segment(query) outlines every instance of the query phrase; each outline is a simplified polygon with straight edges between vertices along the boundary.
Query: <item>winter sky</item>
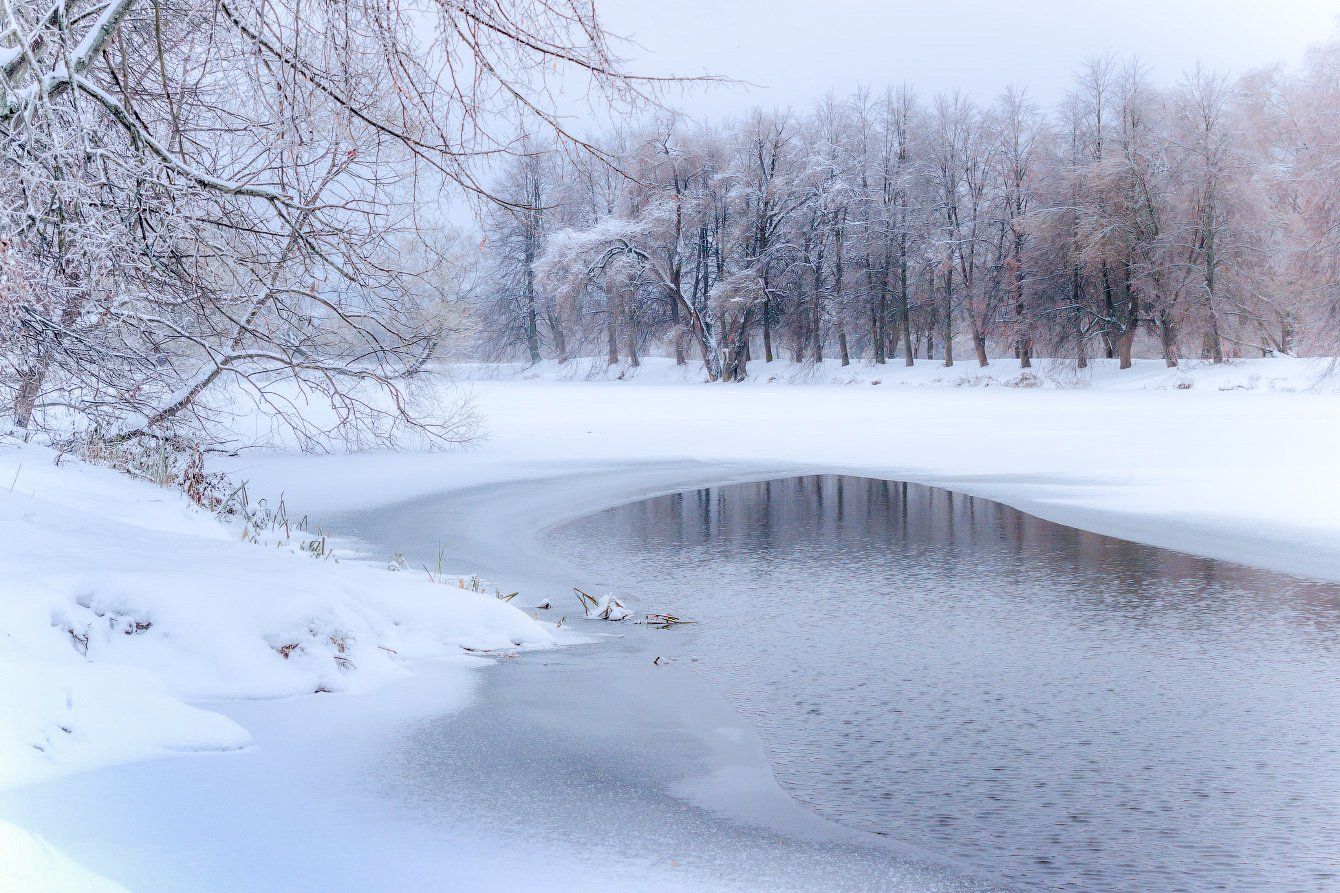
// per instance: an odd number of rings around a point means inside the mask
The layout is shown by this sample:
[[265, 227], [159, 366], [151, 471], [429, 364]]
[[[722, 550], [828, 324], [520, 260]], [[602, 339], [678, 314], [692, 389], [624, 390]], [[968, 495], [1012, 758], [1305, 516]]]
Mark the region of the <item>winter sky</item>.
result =
[[1062, 98], [1081, 59], [1100, 52], [1139, 53], [1157, 83], [1172, 84], [1199, 61], [1209, 68], [1236, 73], [1276, 61], [1299, 62], [1307, 45], [1331, 35], [1340, 12], [1339, 0], [965, 0], [597, 0], [606, 27], [637, 42], [622, 49], [632, 68], [649, 73], [718, 74], [753, 83], [758, 87], [719, 87], [670, 100], [695, 116], [710, 117], [740, 113], [756, 105], [806, 109], [831, 88], [842, 94], [859, 85], [882, 86], [907, 81], [925, 95], [960, 88], [980, 101], [989, 101], [1010, 82], [1027, 86], [1035, 100], [1046, 106]]

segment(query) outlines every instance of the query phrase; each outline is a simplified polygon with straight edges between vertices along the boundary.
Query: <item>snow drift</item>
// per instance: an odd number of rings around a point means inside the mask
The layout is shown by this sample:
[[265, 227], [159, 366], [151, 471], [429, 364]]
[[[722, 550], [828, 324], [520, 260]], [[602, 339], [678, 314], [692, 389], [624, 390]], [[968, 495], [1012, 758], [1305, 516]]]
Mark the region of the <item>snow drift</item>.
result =
[[[250, 735], [234, 721], [188, 702], [205, 698], [260, 698], [366, 689], [407, 673], [406, 662], [475, 650], [545, 647], [555, 641], [546, 626], [488, 594], [433, 582], [426, 573], [404, 570], [394, 574], [346, 554], [317, 554], [286, 538], [248, 533], [195, 507], [183, 494], [66, 458], [59, 464], [51, 449], [0, 439], [0, 574], [6, 603], [0, 637], [0, 790], [91, 768], [182, 751], [219, 751], [247, 747]], [[41, 877], [64, 889], [94, 889], [45, 845], [10, 825], [0, 832], [0, 889], [29, 890]]]

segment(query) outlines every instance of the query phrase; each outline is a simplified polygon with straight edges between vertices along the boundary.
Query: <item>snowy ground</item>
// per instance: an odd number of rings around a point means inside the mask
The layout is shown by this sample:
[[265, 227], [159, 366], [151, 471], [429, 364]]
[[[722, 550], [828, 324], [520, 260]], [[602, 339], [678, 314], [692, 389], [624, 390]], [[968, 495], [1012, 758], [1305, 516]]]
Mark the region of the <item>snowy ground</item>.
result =
[[[422, 574], [391, 573], [356, 560], [318, 559], [276, 539], [220, 524], [177, 493], [69, 460], [57, 466], [49, 449], [0, 440], [0, 528], [6, 533], [0, 551], [5, 608], [0, 640], [0, 791], [109, 765], [169, 754], [237, 750], [250, 745], [248, 729], [225, 716], [190, 703], [205, 698], [276, 698], [319, 691], [365, 691], [406, 676], [405, 662], [468, 654], [461, 649], [547, 647], [556, 641], [550, 629], [494, 597], [431, 583]], [[44, 889], [38, 879], [47, 878], [55, 889], [91, 889], [90, 882], [39, 840], [0, 821], [0, 890]]]
[[[946, 368], [941, 362], [922, 360], [907, 368], [899, 358], [882, 365], [860, 360], [845, 366], [833, 358], [820, 363], [783, 361], [749, 364], [745, 385], [882, 385], [890, 387], [996, 387], [1104, 390], [1154, 390], [1247, 391], [1336, 393], [1340, 388], [1335, 360], [1283, 358], [1240, 360], [1218, 365], [1191, 359], [1170, 370], [1160, 359], [1136, 359], [1131, 369], [1121, 370], [1115, 360], [1095, 359], [1084, 369], [1078, 369], [1072, 360], [1039, 359], [1028, 370], [1011, 360], [996, 360], [983, 369], [972, 359]], [[544, 362], [534, 365], [515, 363], [458, 363], [450, 368], [456, 378], [470, 380], [566, 381], [623, 381], [644, 384], [692, 384], [706, 381], [701, 364], [677, 365], [666, 358], [650, 357], [634, 368], [625, 363], [611, 365], [601, 358], [579, 358], [563, 364]]]
[[[1167, 371], [1161, 361], [1144, 361], [1126, 374], [1100, 363], [1091, 387], [1000, 387], [948, 385], [944, 368], [922, 364], [914, 369], [826, 366], [819, 373], [780, 363], [775, 386], [767, 386], [766, 364], [753, 364], [751, 383], [739, 388], [672, 381], [695, 373], [662, 360], [648, 363], [623, 380], [585, 380], [580, 368], [471, 366], [458, 369], [487, 424], [486, 439], [467, 453], [328, 456], [243, 455], [227, 467], [262, 492], [285, 491], [290, 502], [315, 516], [399, 502], [419, 496], [629, 464], [691, 461], [747, 465], [757, 473], [845, 472], [934, 484], [1001, 501], [1047, 519], [1144, 543], [1304, 575], [1340, 580], [1340, 464], [1333, 458], [1340, 443], [1340, 375], [1329, 375], [1329, 361], [1261, 360]], [[555, 504], [545, 517], [550, 523], [622, 500], [613, 496], [576, 505]], [[828, 382], [842, 376], [865, 376], [882, 384], [781, 384], [801, 374]], [[997, 361], [991, 373], [1004, 382], [1019, 378], [1017, 362]], [[954, 374], [981, 375], [959, 364]]]
[[[257, 493], [283, 494], [292, 513], [332, 521], [382, 505], [381, 545], [395, 541], [395, 504], [433, 493], [457, 493], [460, 514], [440, 521], [452, 569], [480, 569], [507, 583], [537, 581], [546, 559], [536, 552], [535, 535], [549, 524], [628, 499], [702, 483], [805, 472], [836, 471], [919, 481], [999, 500], [1042, 517], [1133, 540], [1314, 577], [1340, 580], [1340, 404], [1324, 364], [1270, 360], [1172, 371], [1148, 363], [1122, 375], [1101, 365], [1081, 388], [1059, 371], [1039, 370], [1037, 387], [1012, 363], [996, 363], [990, 381], [974, 369], [915, 368], [752, 366], [753, 382], [786, 387], [712, 386], [662, 360], [617, 380], [590, 381], [592, 367], [530, 370], [475, 366], [461, 370], [487, 423], [489, 438], [467, 453], [306, 456], [244, 454], [226, 464]], [[115, 819], [115, 801], [69, 805], [81, 789], [115, 798], [117, 773], [105, 770], [59, 782], [61, 776], [165, 754], [247, 748], [254, 729], [266, 729], [271, 772], [312, 741], [287, 732], [289, 709], [201, 709], [199, 699], [273, 698], [325, 689], [352, 692], [349, 699], [320, 698], [327, 722], [358, 721], [365, 711], [338, 705], [366, 703], [372, 689], [410, 691], [405, 664], [453, 656], [446, 673], [469, 676], [462, 648], [545, 647], [556, 641], [552, 628], [497, 600], [354, 561], [319, 560], [280, 545], [246, 543], [177, 496], [100, 469], [62, 465], [40, 448], [0, 441], [0, 574], [10, 606], [0, 636], [0, 786], [17, 790], [6, 803], [68, 803], [31, 822], [78, 859], [114, 875], [119, 861], [79, 835], [75, 812]], [[95, 889], [89, 878], [24, 830], [0, 824], [0, 889]], [[211, 764], [196, 758], [153, 762], [169, 774]], [[17, 788], [47, 781], [29, 797]]]

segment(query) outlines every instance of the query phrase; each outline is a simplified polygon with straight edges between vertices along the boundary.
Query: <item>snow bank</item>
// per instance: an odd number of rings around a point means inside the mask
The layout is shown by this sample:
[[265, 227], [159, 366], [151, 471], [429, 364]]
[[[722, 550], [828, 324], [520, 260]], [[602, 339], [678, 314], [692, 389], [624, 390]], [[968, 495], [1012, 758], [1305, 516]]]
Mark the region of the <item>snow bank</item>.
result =
[[[1180, 370], [1196, 377], [1191, 388], [1157, 386], [1169, 372], [1143, 364], [1093, 388], [928, 386], [826, 384], [722, 385], [653, 380], [658, 373], [677, 374], [673, 365], [648, 362], [631, 381], [485, 380], [479, 365], [451, 370], [470, 388], [488, 437], [466, 453], [323, 456], [242, 455], [226, 466], [266, 490], [286, 489], [290, 504], [319, 517], [434, 495], [572, 475], [582, 480], [581, 494], [567, 487], [552, 507], [529, 506], [529, 516], [551, 522], [647, 495], [636, 471], [667, 463], [730, 464], [751, 477], [836, 472], [921, 482], [999, 501], [1052, 521], [1151, 545], [1307, 576], [1340, 580], [1340, 464], [1334, 460], [1340, 437], [1340, 398], [1330, 390], [1329, 361], [1264, 360]], [[631, 470], [621, 493], [610, 492], [597, 503], [578, 497], [621, 468]], [[357, 487], [330, 488], [327, 481], [339, 476], [359, 481]], [[1018, 363], [997, 362], [997, 372], [1019, 376]], [[912, 372], [932, 376], [945, 370], [918, 366]], [[719, 482], [709, 474], [685, 487]], [[751, 365], [757, 383], [766, 364]]]
[[[1277, 358], [1236, 360], [1217, 365], [1207, 361], [1186, 360], [1172, 370], [1160, 359], [1135, 359], [1132, 369], [1120, 370], [1117, 360], [1095, 359], [1083, 370], [1077, 369], [1073, 360], [1036, 359], [1031, 369], [1023, 369], [1015, 359], [995, 359], [984, 369], [971, 359], [946, 368], [939, 360], [920, 360], [909, 368], [899, 358], [882, 365], [860, 359], [844, 367], [836, 358], [817, 363], [777, 360], [771, 363], [751, 362], [745, 385], [867, 385], [893, 387], [995, 387], [1060, 389], [1327, 392], [1340, 391], [1340, 374], [1335, 374], [1340, 361], [1335, 358]], [[579, 358], [563, 363], [462, 363], [449, 366], [454, 377], [468, 381], [623, 381], [641, 384], [686, 384], [707, 382], [701, 363], [678, 366], [669, 358], [646, 357], [637, 368], [624, 363], [610, 365], [602, 358]]]
[[[474, 650], [548, 646], [555, 640], [547, 627], [491, 595], [432, 582], [427, 574], [410, 570], [392, 573], [359, 560], [318, 555], [293, 542], [225, 525], [178, 494], [104, 469], [57, 457], [45, 448], [0, 438], [0, 572], [5, 604], [0, 629], [0, 790], [95, 767], [176, 752], [229, 750], [248, 746], [249, 734], [231, 719], [187, 703], [201, 698], [265, 698], [367, 689], [406, 673], [405, 662]], [[14, 830], [5, 830], [0, 844], [15, 857], [0, 859], [0, 889], [30, 889], [15, 873], [39, 871], [48, 850]], [[64, 889], [92, 889], [71, 883]]]
[[[646, 469], [675, 462], [677, 487], [720, 481], [723, 464], [748, 477], [836, 471], [919, 481], [999, 500], [1048, 519], [1146, 543], [1298, 573], [1340, 579], [1340, 462], [1340, 411], [1327, 361], [1267, 360], [1169, 370], [1145, 361], [1121, 373], [1099, 362], [1086, 382], [1065, 380], [1061, 368], [1040, 363], [1035, 383], [1015, 363], [995, 362], [986, 377], [976, 367], [752, 364], [750, 386], [703, 386], [690, 368], [650, 359], [620, 381], [586, 380], [577, 363], [560, 369], [471, 365], [452, 369], [469, 384], [489, 437], [470, 452], [307, 456], [250, 453], [216, 464], [252, 481], [252, 493], [285, 494], [293, 511], [314, 517], [474, 487], [478, 510], [457, 525], [464, 539], [509, 537], [666, 486]], [[485, 650], [548, 646], [557, 633], [493, 596], [435, 583], [413, 569], [391, 573], [343, 553], [324, 558], [291, 543], [221, 524], [174, 492], [68, 460], [58, 467], [46, 449], [0, 438], [0, 581], [7, 607], [0, 624], [0, 789], [90, 768], [169, 753], [246, 748], [250, 735], [234, 721], [189, 703], [201, 698], [272, 698], [304, 693], [364, 690], [404, 675], [406, 661]], [[41, 875], [52, 889], [94, 889], [39, 841], [10, 826], [0, 832], [1, 884]], [[499, 486], [519, 483], [535, 500], [511, 508], [496, 501]], [[556, 478], [571, 479], [571, 487], [532, 486]]]

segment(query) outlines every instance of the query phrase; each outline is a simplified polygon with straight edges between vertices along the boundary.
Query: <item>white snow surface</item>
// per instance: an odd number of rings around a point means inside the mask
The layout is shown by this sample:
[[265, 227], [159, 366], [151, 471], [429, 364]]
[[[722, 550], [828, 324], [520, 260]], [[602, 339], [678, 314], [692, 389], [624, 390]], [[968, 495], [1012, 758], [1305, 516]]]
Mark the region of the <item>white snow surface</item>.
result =
[[124, 887], [90, 872], [75, 863], [40, 837], [7, 822], [0, 822], [0, 893], [64, 893], [69, 890], [84, 893], [127, 893]]
[[[405, 662], [489, 649], [550, 646], [555, 640], [548, 627], [490, 595], [432, 583], [421, 571], [389, 572], [356, 559], [317, 559], [277, 540], [242, 541], [240, 531], [195, 508], [182, 494], [68, 459], [57, 465], [51, 450], [0, 438], [0, 573], [5, 605], [0, 636], [0, 791], [102, 766], [186, 751], [227, 751], [249, 746], [249, 732], [232, 719], [189, 703], [202, 698], [274, 698], [302, 694], [366, 690], [406, 675]], [[58, 889], [91, 890], [95, 886], [44, 843], [12, 825], [0, 823], [0, 890]]]
[[[700, 383], [700, 368], [653, 357], [632, 370], [584, 361], [534, 367], [474, 364], [452, 367], [487, 424], [484, 439], [467, 452], [314, 456], [244, 454], [223, 464], [262, 492], [285, 491], [290, 504], [319, 517], [443, 493], [630, 466], [674, 462], [731, 463], [755, 476], [833, 472], [915, 481], [996, 500], [1056, 522], [1143, 543], [1306, 576], [1340, 581], [1340, 376], [1332, 359], [1269, 359], [1165, 369], [1162, 361], [1141, 360], [1133, 370], [1118, 371], [1114, 362], [1096, 361], [1081, 386], [1063, 381], [1075, 372], [1044, 361], [1034, 371], [1043, 387], [997, 386], [1023, 375], [1016, 360], [997, 360], [986, 371], [961, 363], [950, 369], [923, 361], [913, 368], [751, 363], [750, 380], [738, 386]], [[643, 487], [573, 502], [571, 493], [534, 520], [537, 528], [651, 493]]]
[[[487, 424], [487, 437], [468, 451], [325, 455], [249, 453], [214, 464], [249, 482], [254, 494], [283, 494], [292, 512], [318, 518], [444, 493], [469, 492], [478, 511], [462, 529], [453, 557], [504, 535], [522, 540], [561, 520], [667, 488], [801, 473], [838, 472], [923, 482], [1001, 501], [1044, 518], [1140, 542], [1307, 576], [1340, 580], [1340, 406], [1329, 361], [1263, 360], [1169, 370], [1147, 360], [1122, 373], [1101, 362], [1082, 379], [1048, 363], [1026, 376], [1012, 360], [976, 367], [754, 364], [744, 386], [703, 384], [696, 369], [653, 358], [635, 371], [588, 362], [532, 368], [481, 364], [454, 367]], [[406, 663], [451, 657], [443, 672], [467, 675], [480, 661], [467, 651], [550, 647], [561, 634], [493, 596], [442, 585], [415, 571], [390, 572], [344, 552], [342, 561], [316, 559], [281, 541], [250, 542], [176, 493], [68, 459], [58, 465], [47, 449], [0, 438], [0, 576], [7, 605], [0, 633], [0, 791], [129, 761], [181, 752], [247, 749], [251, 735], [236, 719], [195, 704], [203, 699], [272, 699], [321, 691], [363, 693], [409, 674]], [[109, 889], [24, 829], [0, 823], [0, 891]], [[557, 477], [571, 481], [548, 496], [532, 493], [525, 510], [487, 512], [490, 500]], [[674, 466], [670, 477], [646, 473]]]
[[[1094, 359], [1082, 370], [1072, 360], [1038, 359], [1026, 370], [1016, 360], [999, 359], [982, 368], [973, 359], [945, 367], [941, 361], [921, 359], [908, 368], [900, 357], [881, 364], [858, 359], [846, 366], [831, 358], [819, 363], [782, 360], [749, 363], [747, 379], [735, 385], [883, 385], [891, 387], [996, 387], [1101, 390], [1170, 390], [1299, 392], [1336, 393], [1340, 388], [1336, 358], [1279, 358], [1235, 360], [1220, 364], [1199, 360], [1185, 360], [1172, 369], [1161, 359], [1134, 359], [1132, 368], [1121, 370], [1116, 360]], [[701, 363], [678, 365], [664, 357], [647, 357], [636, 367], [626, 362], [610, 365], [605, 358], [585, 357], [562, 363], [455, 363], [448, 368], [454, 378], [472, 380], [583, 381], [621, 381], [645, 384], [689, 384], [707, 381]]]

